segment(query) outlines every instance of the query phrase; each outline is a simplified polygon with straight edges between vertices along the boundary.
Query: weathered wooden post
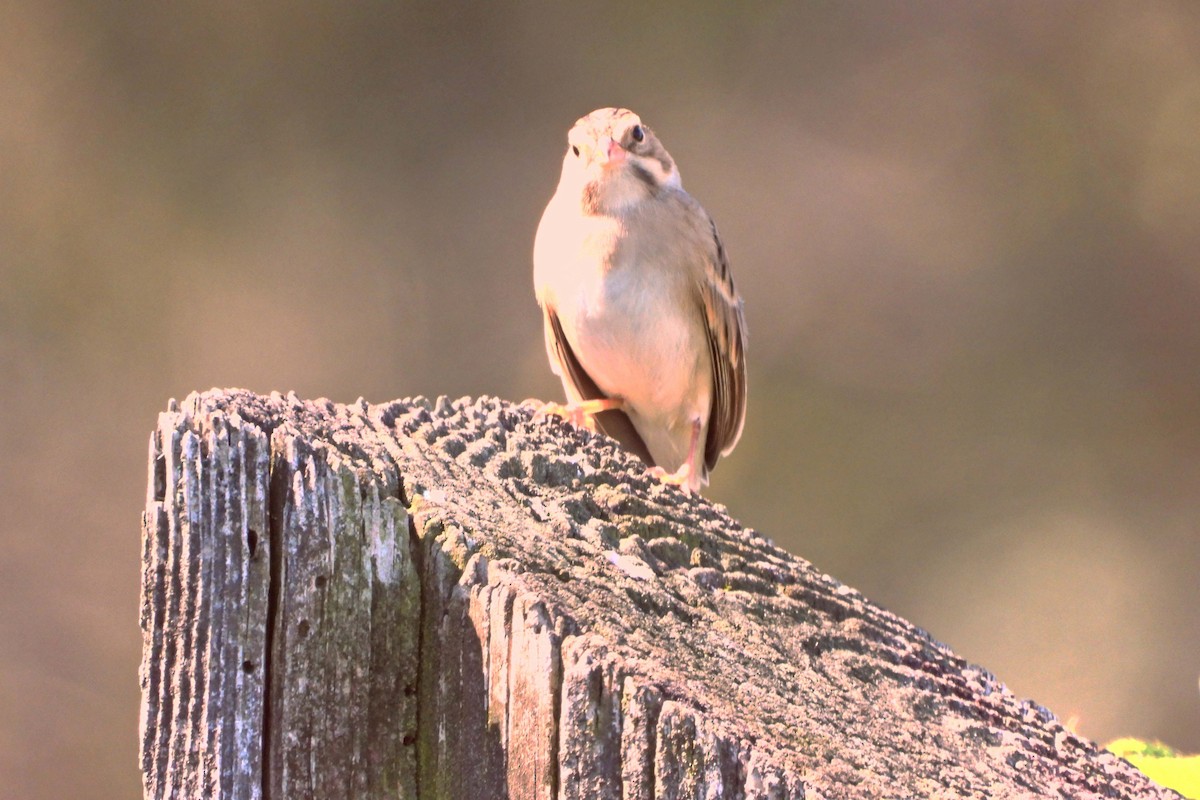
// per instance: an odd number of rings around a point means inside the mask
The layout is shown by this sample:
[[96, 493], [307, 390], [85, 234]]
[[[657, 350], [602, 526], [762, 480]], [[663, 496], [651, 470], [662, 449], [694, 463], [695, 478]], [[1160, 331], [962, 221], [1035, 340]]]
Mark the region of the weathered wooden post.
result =
[[149, 490], [143, 524], [142, 770], [146, 797], [289, 798], [631, 798], [1172, 797], [1124, 762], [1065, 729], [1049, 712], [1014, 696], [988, 673], [726, 516], [722, 509], [657, 484], [607, 441], [553, 422], [533, 422], [531, 409], [494, 400], [341, 405], [215, 389], [170, 406], [151, 437]]

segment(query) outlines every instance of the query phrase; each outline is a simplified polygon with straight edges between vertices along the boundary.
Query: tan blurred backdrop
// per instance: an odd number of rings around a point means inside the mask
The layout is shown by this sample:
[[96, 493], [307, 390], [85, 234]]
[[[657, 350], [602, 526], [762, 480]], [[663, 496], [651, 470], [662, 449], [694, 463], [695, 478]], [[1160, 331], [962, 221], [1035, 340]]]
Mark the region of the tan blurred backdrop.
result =
[[1200, 2], [816, 2], [785, 4], [331, 3], [98, 3], [20, 0], [0, 5], [0, 785], [3, 798], [128, 797], [137, 794], [138, 537], [147, 435], [168, 398], [219, 385], [379, 402], [416, 393], [559, 397], [546, 363], [530, 277], [532, 232], [555, 183], [568, 125], [591, 108], [618, 103], [638, 110], [668, 144], [688, 187], [718, 220], [747, 304], [751, 393], [744, 441], [715, 472], [711, 493], [737, 516], [918, 625], [1098, 739], [1130, 733], [1200, 750], [1200, 602]]

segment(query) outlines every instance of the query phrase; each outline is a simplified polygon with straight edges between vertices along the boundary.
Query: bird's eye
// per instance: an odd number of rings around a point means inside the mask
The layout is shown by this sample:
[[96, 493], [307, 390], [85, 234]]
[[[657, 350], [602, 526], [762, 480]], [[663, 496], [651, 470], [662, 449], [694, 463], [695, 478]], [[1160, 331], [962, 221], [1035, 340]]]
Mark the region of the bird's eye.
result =
[[572, 146], [571, 150], [572, 150], [573, 154], [578, 157], [580, 155], [580, 151], [578, 147], [579, 146]]
[[645, 132], [641, 125], [635, 125], [631, 130], [631, 135], [634, 141], [639, 143], [643, 141], [645, 137]]

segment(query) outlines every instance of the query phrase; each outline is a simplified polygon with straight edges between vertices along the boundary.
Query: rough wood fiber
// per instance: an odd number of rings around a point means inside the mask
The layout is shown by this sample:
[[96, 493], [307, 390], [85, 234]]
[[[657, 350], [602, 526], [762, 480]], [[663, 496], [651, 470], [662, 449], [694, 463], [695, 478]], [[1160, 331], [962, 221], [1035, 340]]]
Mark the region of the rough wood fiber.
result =
[[162, 414], [153, 439], [143, 552], [142, 763], [147, 797], [673, 798], [1174, 797], [972, 665], [912, 626], [733, 521], [721, 508], [658, 484], [610, 442], [497, 400], [337, 404], [214, 389]]
[[270, 550], [267, 519], [268, 441], [263, 429], [216, 411], [189, 416], [172, 405], [151, 437], [147, 507], [143, 520], [141, 625], [145, 636], [141, 671], [142, 768], [147, 797], [259, 797], [262, 760], [263, 665], [265, 653]]

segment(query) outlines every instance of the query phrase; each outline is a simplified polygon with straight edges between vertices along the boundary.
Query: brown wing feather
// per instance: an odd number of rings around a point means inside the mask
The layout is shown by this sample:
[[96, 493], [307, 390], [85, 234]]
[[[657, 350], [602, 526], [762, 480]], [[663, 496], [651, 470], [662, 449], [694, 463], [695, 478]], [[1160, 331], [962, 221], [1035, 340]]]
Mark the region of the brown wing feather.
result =
[[[559, 376], [570, 382], [583, 400], [603, 399], [609, 397], [599, 387], [578, 361], [566, 337], [559, 320], [552, 308], [544, 306], [545, 324], [547, 335], [547, 349], [554, 348], [550, 355], [560, 366]], [[627, 415], [622, 410], [607, 410], [594, 415], [598, 428], [621, 444], [624, 449], [634, 454], [650, 467], [656, 466], [644, 441]]]
[[704, 279], [699, 287], [700, 301], [706, 325], [712, 365], [713, 397], [705, 446], [705, 466], [711, 471], [720, 456], [731, 451], [740, 437], [745, 418], [747, 385], [744, 352], [746, 333], [742, 301], [733, 282], [726, 255], [715, 225], [709, 217], [715, 251], [714, 258], [706, 267]]

